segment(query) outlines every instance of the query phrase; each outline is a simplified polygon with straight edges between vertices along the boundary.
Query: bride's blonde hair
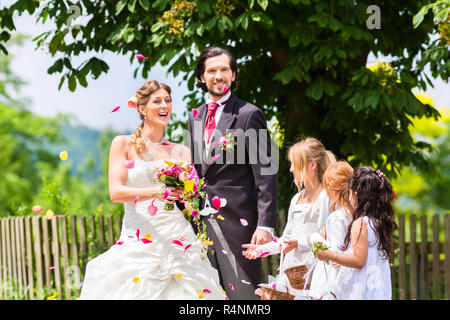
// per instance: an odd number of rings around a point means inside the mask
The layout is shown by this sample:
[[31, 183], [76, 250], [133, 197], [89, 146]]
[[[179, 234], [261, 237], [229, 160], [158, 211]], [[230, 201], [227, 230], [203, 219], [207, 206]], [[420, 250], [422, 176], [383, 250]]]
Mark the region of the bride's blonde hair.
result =
[[291, 146], [288, 151], [288, 159], [293, 165], [295, 170], [298, 174], [298, 180], [294, 181], [299, 191], [300, 191], [307, 181], [306, 172], [307, 164], [311, 162], [317, 162], [317, 169], [315, 177], [318, 180], [315, 182], [322, 184], [323, 175], [327, 168], [332, 164], [336, 162], [336, 159], [333, 153], [325, 148], [321, 142], [315, 138], [307, 137]]
[[[163, 89], [168, 92], [169, 96], [171, 95], [171, 90], [169, 86], [165, 84], [159, 82], [155, 80], [149, 80], [144, 83], [140, 89], [136, 91], [136, 95], [137, 101], [136, 105], [146, 105], [152, 93], [160, 89]], [[133, 139], [135, 144], [135, 146], [137, 153], [142, 152], [145, 148], [145, 143], [142, 137], [142, 131], [145, 122], [145, 118], [143, 114], [139, 111], [138, 107], [136, 107], [142, 121], [139, 127], [135, 131], [133, 135]]]

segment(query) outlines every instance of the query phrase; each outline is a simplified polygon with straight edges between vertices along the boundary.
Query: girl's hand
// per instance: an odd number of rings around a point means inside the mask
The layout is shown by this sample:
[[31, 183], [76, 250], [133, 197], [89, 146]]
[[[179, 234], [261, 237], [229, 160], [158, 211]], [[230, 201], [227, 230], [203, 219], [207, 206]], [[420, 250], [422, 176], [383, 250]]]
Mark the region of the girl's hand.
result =
[[282, 251], [285, 255], [286, 254], [291, 251], [297, 248], [298, 246], [298, 241], [296, 240], [287, 240], [283, 242], [286, 244], [284, 249], [282, 249]]
[[342, 266], [340, 264], [333, 261], [332, 260], [332, 265], [337, 268], [338, 267]]
[[329, 250], [317, 250], [316, 254], [318, 259], [322, 261], [327, 260], [331, 260], [330, 257], [332, 256], [332, 252]]
[[247, 249], [246, 251], [242, 251], [242, 253], [246, 258], [251, 260], [256, 259], [261, 255], [262, 251], [262, 250], [260, 247], [260, 246], [252, 244], [243, 244], [242, 247]]

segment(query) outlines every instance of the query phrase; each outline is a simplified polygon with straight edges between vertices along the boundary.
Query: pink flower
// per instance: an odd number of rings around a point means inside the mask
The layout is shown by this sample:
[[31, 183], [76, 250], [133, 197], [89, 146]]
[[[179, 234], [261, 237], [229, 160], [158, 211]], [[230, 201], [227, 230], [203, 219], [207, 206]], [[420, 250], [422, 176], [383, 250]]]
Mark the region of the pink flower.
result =
[[136, 58], [144, 60], [148, 59], [148, 57], [146, 57], [141, 54], [137, 54], [136, 57]]
[[214, 207], [218, 210], [220, 209], [221, 201], [219, 197], [218, 196], [214, 196], [216, 197], [213, 197], [211, 201]]

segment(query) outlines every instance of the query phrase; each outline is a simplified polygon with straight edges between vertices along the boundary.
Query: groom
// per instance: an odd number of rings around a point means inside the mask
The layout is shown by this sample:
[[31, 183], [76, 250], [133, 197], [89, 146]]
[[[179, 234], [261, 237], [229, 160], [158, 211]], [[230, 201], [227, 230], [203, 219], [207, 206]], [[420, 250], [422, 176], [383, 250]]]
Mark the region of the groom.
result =
[[[192, 156], [199, 176], [205, 178], [206, 200], [202, 206], [212, 206], [211, 200], [216, 196], [226, 199], [226, 205], [220, 208], [218, 213], [202, 217], [207, 226], [207, 233], [213, 244], [208, 251], [208, 257], [214, 267], [218, 270], [222, 286], [230, 299], [256, 299], [254, 292], [258, 283], [262, 283], [261, 266], [261, 259], [247, 260], [242, 254], [242, 243], [263, 244], [273, 240], [273, 234], [277, 219], [277, 176], [272, 167], [271, 142], [263, 112], [257, 107], [247, 102], [238, 99], [233, 92], [237, 85], [238, 71], [236, 59], [228, 50], [218, 47], [209, 47], [200, 54], [196, 67], [197, 86], [209, 94], [209, 99], [197, 111], [190, 114], [188, 124]], [[221, 142], [227, 133], [234, 133], [237, 144], [230, 144], [228, 150], [223, 150]]]

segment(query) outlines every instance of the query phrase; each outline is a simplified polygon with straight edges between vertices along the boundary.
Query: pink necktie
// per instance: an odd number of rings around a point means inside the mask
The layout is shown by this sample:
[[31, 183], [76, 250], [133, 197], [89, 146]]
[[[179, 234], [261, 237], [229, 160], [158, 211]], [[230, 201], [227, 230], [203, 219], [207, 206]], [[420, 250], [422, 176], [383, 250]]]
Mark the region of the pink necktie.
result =
[[219, 106], [218, 104], [214, 102], [210, 102], [209, 104], [208, 102], [208, 112], [207, 117], [205, 123], [205, 132], [207, 139], [207, 143], [209, 143], [213, 132], [214, 132], [216, 126], [215, 121], [215, 113], [217, 109]]

